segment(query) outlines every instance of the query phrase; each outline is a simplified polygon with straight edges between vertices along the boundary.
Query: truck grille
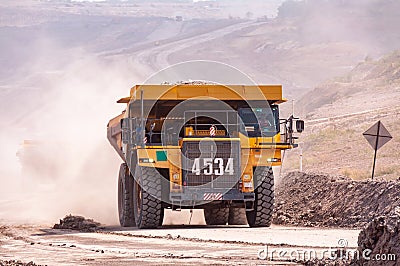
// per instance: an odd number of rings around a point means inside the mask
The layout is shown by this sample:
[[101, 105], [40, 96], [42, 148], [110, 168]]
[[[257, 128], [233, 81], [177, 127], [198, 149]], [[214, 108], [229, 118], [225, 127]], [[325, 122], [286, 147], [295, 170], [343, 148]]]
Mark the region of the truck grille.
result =
[[240, 141], [220, 141], [217, 139], [214, 140], [190, 141], [186, 141], [183, 143], [182, 150], [183, 181], [185, 185], [189, 187], [200, 186], [203, 188], [214, 189], [239, 189], [240, 167]]

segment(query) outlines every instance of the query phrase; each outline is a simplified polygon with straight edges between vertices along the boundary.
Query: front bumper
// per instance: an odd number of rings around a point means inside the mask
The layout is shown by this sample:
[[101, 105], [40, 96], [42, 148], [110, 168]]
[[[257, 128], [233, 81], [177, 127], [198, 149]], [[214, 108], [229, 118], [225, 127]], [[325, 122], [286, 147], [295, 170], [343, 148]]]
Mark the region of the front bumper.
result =
[[186, 187], [188, 188], [184, 188], [184, 192], [176, 193], [170, 192], [170, 201], [175, 204], [180, 205], [192, 204], [197, 203], [204, 203], [214, 201], [254, 201], [255, 197], [254, 193], [244, 193], [236, 189], [232, 189], [228, 190], [224, 189], [212, 189], [214, 190], [206, 189], [192, 188]]

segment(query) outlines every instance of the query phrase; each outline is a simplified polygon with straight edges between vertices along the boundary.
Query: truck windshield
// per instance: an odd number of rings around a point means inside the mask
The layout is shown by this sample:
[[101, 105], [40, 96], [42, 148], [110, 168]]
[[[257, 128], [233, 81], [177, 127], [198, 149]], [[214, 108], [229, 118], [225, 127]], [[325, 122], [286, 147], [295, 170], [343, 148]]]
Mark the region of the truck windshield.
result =
[[239, 115], [244, 125], [244, 130], [246, 134], [250, 137], [254, 137], [261, 136], [270, 137], [276, 135], [279, 131], [279, 111], [278, 106], [272, 104], [271, 108], [243, 108], [239, 109]]

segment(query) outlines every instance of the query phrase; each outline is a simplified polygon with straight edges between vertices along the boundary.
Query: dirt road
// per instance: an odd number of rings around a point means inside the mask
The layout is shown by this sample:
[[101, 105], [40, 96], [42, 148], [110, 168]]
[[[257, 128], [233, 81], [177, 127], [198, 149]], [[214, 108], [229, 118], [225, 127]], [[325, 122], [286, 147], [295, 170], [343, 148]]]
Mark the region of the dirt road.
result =
[[[74, 231], [50, 229], [50, 225], [40, 226], [0, 226], [0, 258], [4, 260], [20, 260], [24, 262], [32, 261], [37, 264], [56, 265], [133, 265], [137, 264], [146, 265], [170, 265], [176, 263], [188, 265], [203, 265], [207, 264], [216, 265], [289, 265], [289, 254], [295, 251], [301, 251], [314, 250], [318, 255], [332, 247], [337, 247], [339, 239], [344, 239], [350, 248], [355, 248], [359, 230], [331, 229], [325, 229], [273, 226], [269, 228], [227, 227], [183, 226], [165, 226], [161, 229], [155, 230], [139, 230], [135, 228], [123, 229], [119, 227], [107, 227], [95, 233], [83, 233]], [[274, 261], [262, 260], [266, 250], [269, 257], [276, 251]], [[281, 258], [276, 254], [281, 251], [285, 253]]]
[[[243, 29], [244, 28], [261, 24], [261, 22], [247, 21], [245, 22], [240, 22], [217, 29], [216, 29], [187, 38], [175, 40], [176, 36], [169, 40], [165, 40], [163, 44], [156, 46], [149, 46], [142, 50], [134, 53], [130, 55], [132, 65], [133, 65], [136, 71], [140, 73], [139, 75], [145, 78], [157, 71], [158, 71], [170, 65], [167, 58], [172, 54], [196, 45], [210, 41]], [[140, 70], [136, 67], [134, 66], [140, 66]]]

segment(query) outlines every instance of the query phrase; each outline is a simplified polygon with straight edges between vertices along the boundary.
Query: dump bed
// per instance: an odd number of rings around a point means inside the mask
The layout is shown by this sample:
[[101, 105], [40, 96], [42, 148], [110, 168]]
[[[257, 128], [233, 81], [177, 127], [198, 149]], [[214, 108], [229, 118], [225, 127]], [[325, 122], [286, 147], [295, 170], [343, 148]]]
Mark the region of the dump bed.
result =
[[141, 92], [143, 89], [143, 96], [144, 100], [181, 100], [201, 98], [207, 97], [222, 100], [237, 100], [241, 101], [244, 100], [248, 101], [253, 100], [267, 100], [278, 104], [287, 101], [282, 96], [282, 85], [229, 85], [207, 84], [203, 84], [199, 85], [195, 84], [180, 84], [178, 85], [137, 85], [131, 88], [130, 95], [131, 96], [120, 99], [117, 103], [127, 103], [132, 100], [140, 99]]

